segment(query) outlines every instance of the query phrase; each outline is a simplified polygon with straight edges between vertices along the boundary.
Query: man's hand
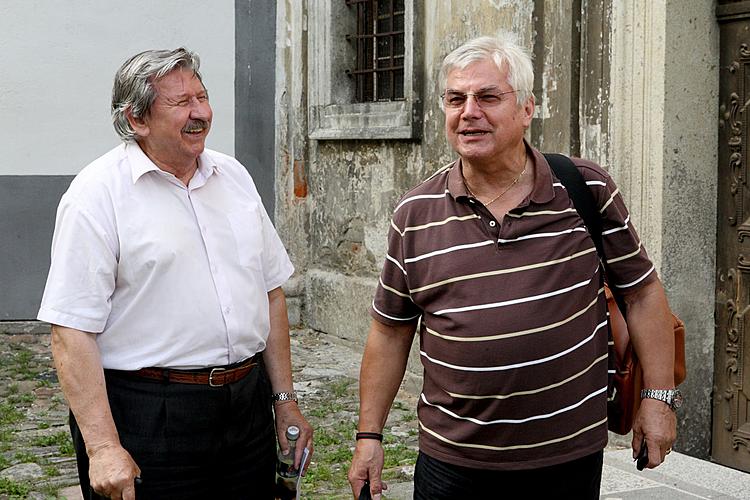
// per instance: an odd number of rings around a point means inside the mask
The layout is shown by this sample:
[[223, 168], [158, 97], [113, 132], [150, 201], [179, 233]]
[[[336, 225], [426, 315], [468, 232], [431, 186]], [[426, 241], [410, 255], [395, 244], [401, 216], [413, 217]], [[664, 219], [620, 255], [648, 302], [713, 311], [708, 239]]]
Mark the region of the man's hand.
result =
[[112, 500], [135, 500], [135, 489], [134, 484], [135, 478], [140, 476], [141, 470], [127, 451], [118, 444], [108, 444], [89, 451], [89, 477], [91, 486], [96, 493]]
[[676, 438], [676, 415], [664, 402], [647, 398], [642, 400], [633, 427], [633, 435], [632, 446], [634, 459], [638, 454], [644, 439], [648, 449], [648, 462], [647, 467], [653, 469], [662, 463], [669, 452]]
[[301, 413], [295, 401], [279, 401], [274, 404], [275, 421], [279, 445], [283, 453], [287, 453], [289, 449], [288, 441], [286, 437], [286, 431], [288, 427], [292, 425], [297, 426], [300, 430], [300, 434], [296, 444], [294, 464], [295, 469], [299, 468], [304, 449], [307, 447], [309, 451], [307, 462], [301, 473], [303, 476], [309, 466], [314, 449], [313, 444], [313, 429]]
[[370, 492], [373, 499], [378, 500], [381, 498], [381, 492], [387, 489], [387, 485], [382, 482], [381, 476], [384, 463], [384, 453], [381, 441], [370, 439], [360, 439], [357, 442], [351, 466], [348, 473], [348, 479], [350, 483], [355, 500], [358, 499], [365, 481], [369, 479], [370, 485]]
[[[394, 327], [372, 320], [361, 364], [359, 385], [360, 391], [360, 407], [358, 428], [360, 432], [381, 432], [385, 425], [388, 413], [404, 375], [411, 345], [415, 334], [416, 322]], [[381, 478], [384, 461], [384, 454], [382, 444], [379, 440], [361, 439], [357, 443], [348, 476], [355, 499], [358, 499], [365, 481], [369, 479], [371, 496], [377, 500], [381, 499], [381, 492], [387, 489]]]

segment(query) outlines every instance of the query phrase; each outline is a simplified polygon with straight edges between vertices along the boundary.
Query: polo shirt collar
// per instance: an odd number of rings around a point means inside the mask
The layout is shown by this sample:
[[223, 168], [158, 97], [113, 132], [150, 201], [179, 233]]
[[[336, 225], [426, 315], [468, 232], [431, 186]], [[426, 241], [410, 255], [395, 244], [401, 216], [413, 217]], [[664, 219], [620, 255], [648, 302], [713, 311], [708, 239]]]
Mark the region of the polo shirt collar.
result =
[[[154, 171], [161, 171], [148, 157], [142, 150], [137, 142], [129, 142], [125, 144], [125, 150], [131, 169], [132, 182], [135, 184], [141, 176], [149, 172]], [[217, 164], [205, 148], [199, 157], [198, 168], [196, 174], [206, 179], [215, 172], [219, 170]]]
[[469, 197], [461, 167], [461, 158], [459, 157], [449, 168], [447, 179], [447, 188], [453, 198], [457, 200], [465, 199]]
[[[536, 175], [533, 189], [529, 197], [529, 201], [538, 204], [543, 204], [551, 201], [554, 197], [553, 179], [550, 166], [543, 155], [539, 151], [532, 147], [524, 140], [525, 145], [535, 166]], [[449, 168], [447, 180], [447, 187], [452, 197], [458, 201], [465, 201], [470, 197], [466, 186], [461, 166], [461, 158], [458, 158]]]
[[532, 158], [534, 162], [536, 175], [533, 189], [529, 197], [530, 201], [536, 204], [545, 204], [551, 201], [554, 197], [554, 188], [553, 184], [554, 180], [552, 174], [551, 169], [544, 155], [534, 148], [529, 147], [532, 154]]

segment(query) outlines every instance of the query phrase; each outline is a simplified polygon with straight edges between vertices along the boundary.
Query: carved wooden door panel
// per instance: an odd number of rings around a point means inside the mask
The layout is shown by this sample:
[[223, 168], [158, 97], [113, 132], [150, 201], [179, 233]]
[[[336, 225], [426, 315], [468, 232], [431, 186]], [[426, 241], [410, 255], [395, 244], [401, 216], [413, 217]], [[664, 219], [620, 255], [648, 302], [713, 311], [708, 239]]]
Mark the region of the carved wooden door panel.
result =
[[717, 267], [715, 354], [713, 395], [712, 456], [715, 461], [734, 468], [750, 471], [750, 198], [748, 145], [750, 121], [750, 15], [750, 1], [732, 2], [718, 1], [717, 12], [720, 29], [720, 90], [718, 194]]

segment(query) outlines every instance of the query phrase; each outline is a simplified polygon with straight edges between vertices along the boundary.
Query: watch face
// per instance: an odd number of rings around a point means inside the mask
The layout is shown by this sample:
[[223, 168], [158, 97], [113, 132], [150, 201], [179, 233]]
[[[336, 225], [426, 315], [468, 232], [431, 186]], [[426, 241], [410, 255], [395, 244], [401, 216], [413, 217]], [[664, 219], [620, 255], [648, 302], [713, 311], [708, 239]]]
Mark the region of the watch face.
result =
[[681, 407], [684, 401], [684, 399], [681, 393], [682, 392], [678, 390], [674, 390], [673, 396], [672, 407], [676, 409]]

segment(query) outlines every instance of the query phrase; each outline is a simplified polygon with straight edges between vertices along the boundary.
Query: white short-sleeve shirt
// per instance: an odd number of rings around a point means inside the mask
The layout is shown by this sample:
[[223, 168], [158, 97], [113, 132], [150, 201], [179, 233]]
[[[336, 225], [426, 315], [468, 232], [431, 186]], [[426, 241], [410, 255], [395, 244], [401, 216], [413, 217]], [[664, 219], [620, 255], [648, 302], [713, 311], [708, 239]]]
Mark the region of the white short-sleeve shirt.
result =
[[131, 370], [149, 366], [188, 368], [224, 365], [240, 361], [264, 349], [269, 332], [268, 291], [278, 287], [292, 275], [294, 268], [264, 208], [253, 181], [244, 167], [232, 157], [206, 149], [199, 157], [199, 167], [187, 187], [151, 162], [136, 143], [118, 146], [83, 169], [73, 181], [59, 204], [52, 246], [52, 261], [38, 319], [59, 325], [96, 334], [104, 368]]

